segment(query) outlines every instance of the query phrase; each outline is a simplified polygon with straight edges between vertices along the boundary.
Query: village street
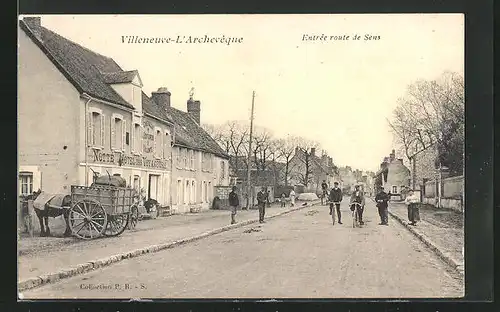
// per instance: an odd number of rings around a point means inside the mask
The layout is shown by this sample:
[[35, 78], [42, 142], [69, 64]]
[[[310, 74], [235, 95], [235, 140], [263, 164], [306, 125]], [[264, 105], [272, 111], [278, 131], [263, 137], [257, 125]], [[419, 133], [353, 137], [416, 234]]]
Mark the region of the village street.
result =
[[342, 205], [342, 224], [332, 225], [327, 206], [310, 206], [269, 220], [263, 224], [252, 224], [215, 235], [180, 246], [122, 261], [107, 267], [23, 292], [23, 298], [164, 298], [376, 298], [463, 297], [463, 284], [461, 278], [404, 227], [393, 219], [389, 218], [389, 226], [378, 225], [379, 219], [373, 200], [367, 200], [364, 216], [365, 224], [363, 228], [352, 228], [351, 217], [345, 198]]

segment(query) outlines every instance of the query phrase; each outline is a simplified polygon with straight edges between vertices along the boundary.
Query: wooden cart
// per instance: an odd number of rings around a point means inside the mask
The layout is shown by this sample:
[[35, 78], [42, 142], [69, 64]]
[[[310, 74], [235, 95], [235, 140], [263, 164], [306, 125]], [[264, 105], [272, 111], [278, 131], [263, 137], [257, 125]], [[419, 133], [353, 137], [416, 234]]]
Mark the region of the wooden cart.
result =
[[68, 217], [69, 226], [73, 235], [82, 239], [92, 239], [103, 236], [117, 236], [123, 233], [127, 226], [132, 229], [137, 222], [137, 216], [138, 212], [134, 200], [135, 193], [133, 189], [124, 187], [120, 184], [112, 183], [93, 183], [90, 187], [71, 185], [71, 206]]

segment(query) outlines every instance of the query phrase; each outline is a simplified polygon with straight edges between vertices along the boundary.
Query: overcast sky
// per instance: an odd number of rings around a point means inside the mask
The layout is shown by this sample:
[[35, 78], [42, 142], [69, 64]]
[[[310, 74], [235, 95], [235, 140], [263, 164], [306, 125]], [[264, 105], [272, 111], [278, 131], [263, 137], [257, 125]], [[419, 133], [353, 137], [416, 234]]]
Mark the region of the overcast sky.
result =
[[[461, 14], [409, 15], [219, 15], [77, 16], [42, 16], [42, 25], [94, 51], [113, 58], [124, 70], [138, 69], [147, 95], [164, 85], [172, 92], [172, 106], [185, 110], [190, 87], [195, 87], [195, 99], [202, 101], [201, 114], [202, 123], [222, 123], [228, 120], [249, 120], [252, 91], [256, 90], [255, 109], [255, 124], [269, 129], [278, 137], [293, 134], [318, 141], [338, 165], [376, 171], [382, 159], [395, 147], [386, 121], [395, 107], [397, 98], [404, 95], [406, 86], [418, 79], [434, 79], [446, 70], [464, 72], [464, 20]], [[137, 36], [145, 37], [210, 36], [243, 38], [242, 43], [222, 44], [190, 44], [182, 43], [134, 44], [122, 43], [122, 36]], [[329, 37], [359, 34], [361, 40], [303, 41], [303, 35], [323, 35]], [[380, 36], [380, 40], [365, 40], [365, 35]]]

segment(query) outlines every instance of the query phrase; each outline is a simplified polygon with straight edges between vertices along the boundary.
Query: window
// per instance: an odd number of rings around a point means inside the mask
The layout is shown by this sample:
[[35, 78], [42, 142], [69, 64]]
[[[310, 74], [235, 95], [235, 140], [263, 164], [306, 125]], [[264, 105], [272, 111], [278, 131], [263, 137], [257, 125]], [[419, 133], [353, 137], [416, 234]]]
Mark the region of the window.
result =
[[202, 152], [201, 153], [201, 166], [202, 170], [206, 170], [206, 154]]
[[117, 115], [113, 115], [111, 121], [111, 129], [110, 133], [111, 141], [111, 149], [120, 151], [124, 151], [125, 150], [126, 140], [126, 121], [121, 116]]
[[196, 185], [195, 181], [192, 181], [191, 184], [191, 203], [196, 203]]
[[170, 133], [166, 132], [164, 137], [163, 148], [163, 158], [167, 159], [170, 153], [170, 141], [169, 134]]
[[397, 186], [392, 186], [392, 192], [393, 194], [397, 194]]
[[132, 129], [132, 152], [137, 154], [141, 153], [142, 149], [142, 132], [140, 124], [136, 123], [135, 123]]
[[206, 181], [204, 181], [202, 182], [201, 193], [201, 200], [202, 202], [206, 202]]
[[179, 168], [181, 164], [181, 150], [180, 148], [176, 148], [176, 154], [175, 152], [176, 156], [175, 154], [176, 160], [176, 167], [178, 167]]
[[180, 204], [184, 201], [182, 201], [183, 196], [182, 187], [182, 180], [178, 180], [177, 183], [177, 199], [176, 203], [179, 204]]
[[136, 192], [140, 192], [140, 176], [136, 175], [134, 175], [133, 182], [133, 187]]
[[185, 186], [185, 192], [184, 203], [187, 204], [190, 202], [190, 182], [188, 181], [186, 181]]
[[190, 168], [194, 170], [195, 168], [195, 152], [196, 151], [192, 150], [190, 152]]
[[33, 193], [33, 174], [29, 172], [23, 172], [19, 174], [20, 190], [20, 194], [23, 195], [29, 195]]
[[182, 153], [183, 161], [182, 166], [183, 168], [187, 168], [187, 151], [189, 150], [185, 149], [182, 149]]
[[89, 113], [88, 124], [88, 145], [95, 147], [104, 147], [105, 143], [105, 137], [104, 133], [105, 127], [105, 119], [103, 114], [94, 111]]

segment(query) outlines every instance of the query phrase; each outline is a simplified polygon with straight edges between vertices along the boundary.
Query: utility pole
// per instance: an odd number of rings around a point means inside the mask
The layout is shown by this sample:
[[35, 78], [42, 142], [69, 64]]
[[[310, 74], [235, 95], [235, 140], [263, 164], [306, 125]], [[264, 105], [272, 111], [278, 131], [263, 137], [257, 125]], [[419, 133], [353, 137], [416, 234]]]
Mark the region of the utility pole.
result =
[[251, 208], [250, 207], [250, 203], [251, 197], [253, 200], [251, 189], [251, 153], [252, 149], [251, 149], [253, 137], [253, 127], [254, 111], [254, 107], [255, 91], [253, 91], [252, 98], [251, 114], [250, 123], [249, 141], [249, 145], [247, 159], [247, 209]]

